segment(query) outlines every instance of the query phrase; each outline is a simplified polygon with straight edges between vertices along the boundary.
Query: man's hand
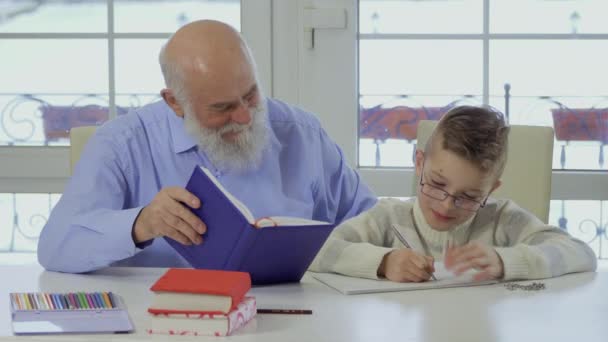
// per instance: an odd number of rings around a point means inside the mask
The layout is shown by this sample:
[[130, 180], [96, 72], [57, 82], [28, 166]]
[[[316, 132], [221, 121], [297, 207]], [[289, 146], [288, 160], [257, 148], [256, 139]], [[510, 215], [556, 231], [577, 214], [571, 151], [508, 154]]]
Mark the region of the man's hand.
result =
[[392, 281], [399, 282], [420, 282], [429, 280], [434, 270], [434, 257], [421, 255], [408, 248], [404, 248], [391, 251], [385, 255], [378, 269], [378, 275], [383, 276]]
[[477, 241], [471, 241], [465, 245], [456, 247], [449, 246], [446, 251], [444, 262], [446, 269], [450, 270], [457, 275], [461, 274], [472, 268], [481, 271], [473, 277], [473, 281], [479, 281], [495, 279], [501, 279], [504, 275], [504, 267], [501, 259], [493, 247], [481, 243]]
[[198, 244], [202, 243], [202, 239], [200, 235], [206, 231], [206, 227], [204, 223], [185, 206], [186, 205], [192, 208], [196, 208], [200, 207], [200, 200], [191, 193], [184, 189], [179, 187], [169, 187], [162, 189], [154, 198], [150, 204], [143, 208], [134, 224], [132, 233], [133, 239], [136, 244], [161, 236], [167, 236], [185, 245]]

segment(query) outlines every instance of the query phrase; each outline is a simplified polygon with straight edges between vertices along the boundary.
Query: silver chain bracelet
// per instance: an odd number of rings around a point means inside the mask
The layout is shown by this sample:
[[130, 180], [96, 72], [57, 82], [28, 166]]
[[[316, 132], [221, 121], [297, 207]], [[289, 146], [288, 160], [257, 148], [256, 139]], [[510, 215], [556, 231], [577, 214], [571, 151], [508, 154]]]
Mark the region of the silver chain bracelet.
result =
[[508, 283], [504, 284], [504, 286], [507, 290], [512, 291], [518, 290], [529, 291], [536, 291], [545, 290], [546, 288], [544, 283], [538, 282], [533, 282], [533, 283], [526, 285], [519, 284], [515, 283]]

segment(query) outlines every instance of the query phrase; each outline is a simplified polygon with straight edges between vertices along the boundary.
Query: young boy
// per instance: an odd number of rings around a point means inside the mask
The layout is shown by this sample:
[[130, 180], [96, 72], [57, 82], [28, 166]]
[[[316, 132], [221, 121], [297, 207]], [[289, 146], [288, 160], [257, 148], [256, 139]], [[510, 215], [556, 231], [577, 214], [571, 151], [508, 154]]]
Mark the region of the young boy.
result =
[[474, 280], [500, 279], [505, 280], [547, 278], [573, 272], [596, 270], [596, 257], [589, 246], [556, 227], [544, 224], [536, 217], [509, 200], [496, 200], [488, 197], [499, 185], [507, 157], [508, 128], [501, 113], [482, 107], [464, 106], [452, 109], [442, 118], [433, 132], [424, 150], [416, 152], [416, 175], [419, 180], [416, 198], [405, 202], [397, 199], [382, 199], [371, 209], [337, 227], [323, 247], [310, 267], [310, 271], [339, 273], [351, 276], [376, 279], [383, 277], [396, 282], [417, 282], [429, 280], [434, 270], [434, 260], [443, 260], [446, 268], [458, 274], [474, 269], [478, 271]]

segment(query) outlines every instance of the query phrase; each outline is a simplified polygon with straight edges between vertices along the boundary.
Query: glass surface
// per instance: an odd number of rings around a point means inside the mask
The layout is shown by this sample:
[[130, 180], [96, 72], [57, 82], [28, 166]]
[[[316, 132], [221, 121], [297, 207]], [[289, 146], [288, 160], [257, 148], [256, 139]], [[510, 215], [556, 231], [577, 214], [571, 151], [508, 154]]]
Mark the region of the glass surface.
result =
[[148, 1], [143, 0], [141, 1], [114, 1], [115, 25], [115, 32], [173, 32], [183, 25], [195, 20], [206, 19], [212, 19], [224, 22], [234, 27], [235, 29], [240, 30], [240, 25], [241, 17], [239, 0], [223, 0], [219, 1], [213, 0], [184, 1], [182, 0]]
[[42, 229], [48, 218], [51, 210], [56, 204], [60, 198], [60, 194], [24, 194], [0, 193], [0, 252], [29, 252], [36, 251], [37, 247], [38, 238]]
[[608, 227], [608, 201], [578, 200], [568, 200], [564, 201], [558, 200], [550, 200], [549, 224], [560, 227], [564, 229], [573, 236], [589, 244], [599, 258], [608, 258], [608, 237], [606, 230]]
[[361, 40], [359, 54], [360, 93], [366, 95], [439, 95], [481, 94], [482, 88], [482, 45], [480, 41], [460, 40]]
[[52, 33], [56, 32], [73, 33], [107, 32], [107, 5], [105, 1], [45, 1], [23, 0], [0, 0], [0, 33]]
[[458, 0], [428, 1], [410, 0], [398, 1], [390, 0], [386, 1], [368, 0], [360, 0], [359, 5], [359, 27], [360, 33], [476, 33], [482, 33], [483, 14], [482, 10], [483, 0]]
[[162, 39], [118, 39], [115, 43], [115, 64], [116, 76], [115, 78], [117, 95], [142, 94], [152, 94], [157, 95], [164, 86], [164, 82], [158, 60], [159, 51], [166, 40]]
[[360, 69], [359, 162], [360, 166], [412, 166], [417, 121], [424, 119], [437, 119], [442, 109], [458, 104], [481, 104], [480, 96], [482, 88], [482, 42], [465, 40], [360, 40]]
[[504, 83], [510, 83], [512, 95], [523, 96], [535, 95], [544, 96], [604, 96], [608, 95], [608, 69], [605, 64], [608, 59], [608, 42], [600, 40], [500, 40], [490, 42], [490, 94], [495, 95], [502, 95], [504, 91]]
[[0, 145], [67, 145], [67, 131], [74, 126], [99, 124], [107, 120], [108, 84], [107, 41], [97, 39], [86, 40], [76, 39], [66, 40], [54, 39], [31, 39], [27, 40], [0, 40], [0, 74], [2, 78], [0, 85]]
[[604, 0], [546, 0], [542, 1], [524, 0], [490, 0], [490, 29], [492, 33], [608, 33], [608, 22], [605, 17], [608, 12], [608, 1]]

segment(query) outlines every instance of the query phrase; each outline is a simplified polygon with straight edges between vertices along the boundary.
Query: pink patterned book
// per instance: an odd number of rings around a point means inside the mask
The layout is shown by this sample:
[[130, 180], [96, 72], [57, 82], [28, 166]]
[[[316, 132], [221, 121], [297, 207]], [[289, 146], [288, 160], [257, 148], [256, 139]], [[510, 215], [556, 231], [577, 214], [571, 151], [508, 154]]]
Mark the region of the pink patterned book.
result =
[[255, 297], [245, 297], [241, 303], [233, 310], [226, 314], [218, 314], [202, 312], [196, 313], [177, 313], [171, 312], [165, 313], [159, 312], [151, 314], [148, 321], [148, 327], [145, 331], [149, 334], [181, 335], [186, 336], [226, 336], [230, 335], [251, 320], [256, 315], [257, 310]]

